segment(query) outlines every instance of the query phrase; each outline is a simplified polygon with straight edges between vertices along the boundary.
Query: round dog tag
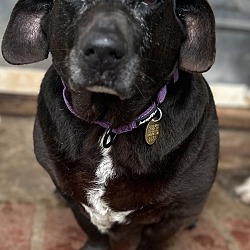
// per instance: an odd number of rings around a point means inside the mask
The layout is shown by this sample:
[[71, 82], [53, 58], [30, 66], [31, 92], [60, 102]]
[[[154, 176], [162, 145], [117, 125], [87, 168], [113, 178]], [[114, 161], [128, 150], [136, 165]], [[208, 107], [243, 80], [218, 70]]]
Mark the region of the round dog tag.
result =
[[158, 138], [160, 131], [160, 121], [162, 117], [162, 112], [158, 107], [158, 109], [160, 116], [157, 120], [157, 118], [153, 118], [148, 124], [146, 128], [145, 135], [145, 139], [147, 143], [147, 144], [151, 145], [155, 143]]
[[147, 144], [151, 145], [155, 143], [159, 135], [160, 131], [160, 121], [155, 121], [153, 118], [148, 124], [146, 128], [145, 137], [145, 141], [146, 139]]

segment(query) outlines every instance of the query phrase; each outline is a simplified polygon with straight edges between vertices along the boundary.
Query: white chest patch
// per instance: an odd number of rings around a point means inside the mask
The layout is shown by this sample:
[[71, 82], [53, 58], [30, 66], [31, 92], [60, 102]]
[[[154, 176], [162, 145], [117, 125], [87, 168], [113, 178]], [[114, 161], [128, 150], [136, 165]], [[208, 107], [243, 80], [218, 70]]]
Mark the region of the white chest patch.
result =
[[93, 187], [87, 191], [87, 199], [90, 206], [82, 204], [86, 211], [89, 213], [91, 221], [94, 225], [96, 225], [99, 230], [104, 233], [112, 226], [112, 224], [116, 222], [121, 223], [125, 223], [127, 214], [128, 215], [133, 211], [128, 211], [118, 212], [112, 211], [109, 206], [102, 198], [105, 193], [105, 189], [107, 182], [115, 178], [115, 172], [113, 168], [112, 160], [110, 156], [111, 147], [107, 148], [103, 148], [102, 143], [103, 137], [100, 141], [100, 145], [102, 152], [103, 157], [97, 169], [95, 174], [96, 178], [93, 183], [95, 183]]

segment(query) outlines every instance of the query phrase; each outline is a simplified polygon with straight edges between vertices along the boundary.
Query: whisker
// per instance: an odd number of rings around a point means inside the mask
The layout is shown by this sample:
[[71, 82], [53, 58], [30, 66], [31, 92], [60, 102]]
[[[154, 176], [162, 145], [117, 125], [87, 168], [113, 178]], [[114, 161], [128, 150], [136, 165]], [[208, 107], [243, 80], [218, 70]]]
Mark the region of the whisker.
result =
[[50, 50], [55, 51], [70, 51], [70, 49], [57, 49], [53, 48]]
[[58, 64], [64, 64], [68, 62], [66, 59], [65, 61], [55, 62]]
[[145, 100], [146, 98], [145, 94], [144, 96], [138, 85], [135, 83], [135, 85], [141, 95]]
[[156, 60], [148, 58], [144, 58], [140, 59], [143, 61], [147, 61], [158, 62], [162, 62], [160, 60]]
[[139, 73], [144, 76], [148, 79], [154, 83], [156, 83], [154, 82], [156, 81], [151, 78], [146, 74], [145, 73], [140, 71]]

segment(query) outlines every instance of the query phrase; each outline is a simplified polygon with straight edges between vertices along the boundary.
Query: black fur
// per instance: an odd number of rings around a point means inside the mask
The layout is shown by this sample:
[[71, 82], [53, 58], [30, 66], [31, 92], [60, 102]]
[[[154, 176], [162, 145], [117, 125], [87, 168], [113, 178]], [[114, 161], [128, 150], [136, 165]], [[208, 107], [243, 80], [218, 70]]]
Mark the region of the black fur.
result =
[[[200, 73], [209, 69], [213, 63], [215, 55], [214, 15], [206, 0], [159, 0], [149, 6], [137, 0], [117, 1], [43, 0], [19, 0], [14, 9], [3, 40], [2, 51], [6, 61], [15, 64], [25, 64], [45, 59], [50, 51], [53, 58], [53, 64], [47, 72], [41, 86], [34, 130], [35, 153], [40, 164], [47, 170], [58, 190], [68, 202], [79, 224], [89, 236], [89, 242], [81, 249], [144, 250], [162, 250], [166, 241], [181, 228], [187, 227], [197, 220], [214, 180], [217, 168], [219, 143], [217, 118], [213, 99], [208, 85]], [[160, 136], [154, 145], [150, 146], [144, 142], [145, 125], [130, 132], [119, 135], [112, 147], [110, 154], [116, 176], [106, 184], [103, 198], [113, 211], [123, 211], [134, 210], [127, 218], [128, 224], [115, 224], [104, 234], [100, 233], [90, 220], [81, 203], [88, 205], [87, 190], [92, 187], [96, 169], [102, 158], [99, 142], [105, 130], [94, 122], [101, 119], [109, 121], [113, 129], [132, 121], [151, 104], [159, 90], [168, 82], [168, 91], [166, 99], [160, 106], [163, 113]], [[121, 60], [112, 64], [113, 69], [105, 69], [103, 73], [97, 66], [86, 63], [86, 40], [93, 32], [113, 41], [118, 40], [124, 44], [124, 54]], [[63, 87], [61, 78], [65, 81], [69, 101], [78, 117], [74, 115], [67, 109], [62, 96]], [[113, 91], [114, 95], [92, 92], [86, 89], [97, 85]], [[179, 80], [175, 83], [170, 81], [175, 67], [179, 67]]]

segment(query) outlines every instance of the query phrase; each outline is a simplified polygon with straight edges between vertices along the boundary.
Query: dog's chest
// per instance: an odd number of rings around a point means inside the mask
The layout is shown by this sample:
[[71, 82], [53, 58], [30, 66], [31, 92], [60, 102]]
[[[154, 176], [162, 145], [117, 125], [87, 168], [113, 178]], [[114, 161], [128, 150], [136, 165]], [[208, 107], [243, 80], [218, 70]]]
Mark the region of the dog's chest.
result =
[[101, 161], [99, 163], [95, 173], [95, 179], [93, 180], [93, 184], [87, 191], [87, 197], [88, 205], [82, 203], [83, 207], [84, 207], [86, 212], [90, 215], [91, 222], [102, 232], [106, 232], [114, 223], [125, 223], [127, 215], [129, 215], [133, 210], [127, 211], [113, 211], [110, 207], [108, 203], [104, 200], [104, 196], [106, 191], [107, 184], [116, 178], [116, 174], [115, 170], [113, 166], [113, 161], [110, 155], [111, 148], [103, 148], [101, 141], [100, 145], [101, 149], [102, 157]]

